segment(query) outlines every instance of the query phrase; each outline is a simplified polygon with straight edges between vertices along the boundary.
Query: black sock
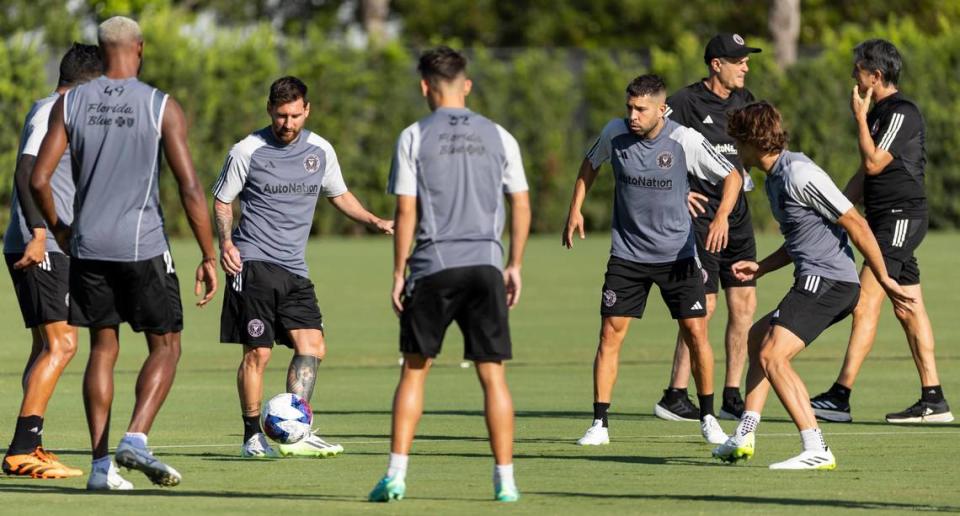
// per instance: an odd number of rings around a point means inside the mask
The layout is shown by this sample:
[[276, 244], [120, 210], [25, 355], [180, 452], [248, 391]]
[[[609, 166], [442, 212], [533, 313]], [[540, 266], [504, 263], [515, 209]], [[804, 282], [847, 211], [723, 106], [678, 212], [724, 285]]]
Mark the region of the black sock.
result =
[[244, 443], [256, 434], [261, 432], [260, 423], [260, 418], [259, 414], [254, 416], [243, 416], [244, 434], [243, 441], [244, 439]]
[[933, 386], [923, 386], [921, 390], [921, 400], [928, 402], [939, 402], [944, 400], [942, 389], [940, 385], [935, 385]]
[[731, 400], [741, 400], [740, 392], [738, 387], [724, 387], [722, 396], [724, 401]]
[[700, 411], [699, 416], [702, 421], [706, 415], [714, 415], [713, 404], [714, 406], [714, 394], [704, 395], [697, 394], [699, 405], [699, 409]]
[[838, 383], [834, 383], [829, 391], [832, 394], [837, 396], [843, 400], [849, 402], [849, 400], [852, 389], [846, 387]]
[[664, 392], [664, 396], [668, 401], [672, 401], [678, 399], [683, 399], [687, 398], [688, 394], [686, 388], [678, 388], [668, 387]]
[[42, 444], [41, 438], [43, 425], [43, 417], [36, 415], [30, 415], [32, 416], [18, 417], [17, 420], [14, 437], [10, 445], [8, 453], [12, 455], [29, 453]]
[[608, 427], [608, 410], [610, 406], [610, 403], [604, 403], [596, 402], [593, 404], [594, 418], [596, 420], [601, 420], [604, 428]]

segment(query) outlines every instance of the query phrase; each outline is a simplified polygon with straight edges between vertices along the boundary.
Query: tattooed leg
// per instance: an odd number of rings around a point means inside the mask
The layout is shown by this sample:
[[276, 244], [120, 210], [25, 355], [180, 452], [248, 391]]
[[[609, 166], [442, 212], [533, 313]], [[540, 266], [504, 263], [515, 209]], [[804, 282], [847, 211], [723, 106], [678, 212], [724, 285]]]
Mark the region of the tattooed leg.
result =
[[309, 402], [313, 393], [316, 381], [316, 374], [319, 361], [318, 357], [309, 355], [298, 355], [293, 356], [288, 370], [287, 383], [287, 391], [298, 395], [305, 399]]

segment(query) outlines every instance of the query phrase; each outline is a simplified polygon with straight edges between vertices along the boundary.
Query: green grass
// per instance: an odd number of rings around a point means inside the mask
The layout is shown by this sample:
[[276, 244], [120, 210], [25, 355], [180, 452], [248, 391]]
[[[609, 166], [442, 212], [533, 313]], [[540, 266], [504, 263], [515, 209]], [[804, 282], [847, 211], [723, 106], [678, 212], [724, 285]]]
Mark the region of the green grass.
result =
[[[318, 513], [480, 513], [493, 511], [532, 514], [614, 511], [622, 513], [751, 513], [836, 512], [862, 509], [892, 512], [913, 510], [960, 511], [956, 457], [960, 456], [960, 425], [896, 427], [882, 423], [883, 413], [904, 408], [918, 397], [918, 379], [901, 331], [887, 308], [874, 349], [853, 394], [855, 424], [824, 426], [825, 435], [838, 456], [839, 468], [832, 472], [771, 472], [765, 466], [797, 453], [800, 439], [775, 396], [771, 396], [758, 437], [758, 455], [746, 465], [725, 466], [711, 460], [696, 423], [668, 423], [653, 418], [651, 409], [667, 382], [676, 326], [655, 294], [645, 319], [634, 322], [625, 345], [611, 416], [612, 444], [587, 450], [573, 444], [591, 421], [591, 362], [596, 344], [600, 290], [608, 246], [608, 234], [594, 233], [568, 253], [554, 236], [532, 240], [525, 265], [523, 296], [511, 319], [516, 357], [508, 370], [517, 412], [516, 472], [523, 499], [510, 508], [491, 503], [491, 459], [485, 438], [480, 391], [472, 370], [459, 368], [462, 346], [455, 326], [429, 380], [426, 407], [410, 463], [407, 501], [386, 506], [365, 503], [365, 496], [384, 471], [387, 458], [391, 395], [397, 379], [397, 324], [388, 304], [391, 265], [388, 239], [325, 239], [312, 242], [308, 254], [327, 329], [328, 349], [313, 402], [322, 436], [345, 446], [346, 454], [334, 460], [289, 459], [248, 463], [237, 458], [242, 428], [234, 382], [240, 348], [217, 343], [220, 301], [202, 311], [190, 306], [192, 286], [184, 284], [186, 324], [182, 359], [174, 388], [149, 437], [152, 448], [185, 475], [181, 487], [155, 490], [138, 472], [124, 473], [139, 489], [131, 494], [87, 494], [84, 479], [47, 481], [0, 478], [4, 514], [155, 514]], [[957, 298], [953, 259], [957, 234], [932, 234], [920, 251], [926, 298], [938, 340], [939, 367], [948, 399], [960, 404]], [[80, 393], [82, 372], [87, 353], [86, 336], [81, 333], [81, 349], [60, 382], [47, 415], [45, 441], [67, 463], [89, 469], [88, 440]], [[0, 351], [0, 441], [9, 443], [20, 398], [19, 375], [30, 346], [6, 274], [1, 275], [0, 315], [6, 333]], [[844, 351], [849, 320], [826, 332], [798, 358], [795, 366], [815, 394], [834, 381]], [[142, 337], [124, 330], [117, 372], [111, 444], [117, 443], [132, 410], [133, 383], [146, 351]], [[759, 288], [760, 310], [771, 310], [786, 290], [791, 272], [783, 271], [764, 279]], [[266, 396], [282, 391], [289, 352], [280, 347], [266, 376]], [[175, 247], [181, 280], [191, 277], [197, 255], [192, 243], [181, 241]], [[776, 235], [761, 237], [762, 254], [780, 244]], [[723, 313], [710, 325], [716, 349]]]

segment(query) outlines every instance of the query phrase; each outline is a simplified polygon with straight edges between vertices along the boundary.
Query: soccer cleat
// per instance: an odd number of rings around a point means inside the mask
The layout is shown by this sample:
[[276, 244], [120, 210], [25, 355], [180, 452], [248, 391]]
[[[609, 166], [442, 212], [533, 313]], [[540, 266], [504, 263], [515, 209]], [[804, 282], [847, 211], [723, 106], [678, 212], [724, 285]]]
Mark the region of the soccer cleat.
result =
[[887, 414], [885, 418], [888, 423], [946, 423], [954, 421], [954, 418], [945, 399], [937, 402], [928, 402], [921, 399], [911, 406], [900, 412]]
[[601, 419], [595, 419], [592, 424], [585, 433], [577, 442], [577, 444], [582, 446], [597, 445], [605, 445], [610, 443], [609, 439], [608, 428], [604, 427]]
[[181, 475], [173, 468], [156, 459], [149, 450], [137, 446], [126, 440], [121, 440], [115, 452], [115, 459], [117, 464], [126, 468], [140, 471], [148, 477], [153, 484], [164, 487], [173, 487], [178, 485], [182, 479]]
[[405, 489], [405, 484], [403, 480], [389, 477], [385, 475], [375, 486], [368, 496], [368, 500], [372, 502], [388, 502], [396, 500], [398, 501], [404, 499]]
[[703, 437], [707, 443], [712, 444], [720, 445], [726, 442], [729, 437], [725, 434], [716, 418], [712, 415], [707, 414], [701, 422], [701, 432]]
[[804, 451], [800, 454], [792, 458], [782, 462], [771, 464], [768, 468], [778, 470], [834, 470], [837, 466], [836, 459], [828, 447], [823, 451]]
[[719, 414], [719, 419], [726, 420], [739, 420], [744, 412], [744, 403], [739, 394], [735, 398], [731, 397], [723, 400]]
[[667, 390], [664, 390], [664, 395], [658, 403], [654, 407], [654, 413], [658, 418], [670, 421], [699, 421], [699, 409], [690, 401], [689, 397], [682, 397], [671, 400], [667, 399]]
[[852, 422], [850, 405], [848, 401], [828, 391], [818, 395], [811, 399], [811, 405], [818, 420], [834, 422]]
[[130, 490], [134, 489], [133, 484], [121, 477], [116, 467], [111, 463], [109, 469], [105, 471], [94, 468], [89, 476], [87, 484], [87, 490], [95, 491], [98, 490]]
[[712, 452], [713, 457], [717, 458], [724, 462], [731, 463], [735, 463], [741, 460], [749, 460], [754, 455], [755, 447], [755, 432], [750, 432], [745, 435], [735, 435], [731, 436], [722, 444], [716, 447]]
[[31, 452], [25, 454], [5, 455], [2, 464], [2, 469], [5, 474], [15, 476], [23, 476], [41, 479], [53, 479], [77, 477], [84, 475], [81, 470], [69, 467], [61, 463], [55, 455], [39, 446]]
[[243, 444], [241, 448], [241, 457], [248, 458], [275, 458], [280, 456], [276, 449], [272, 448], [263, 433], [257, 433], [245, 442]]
[[341, 445], [328, 443], [315, 434], [312, 433], [305, 438], [295, 443], [289, 444], [281, 444], [278, 446], [280, 455], [285, 457], [294, 456], [302, 456], [326, 458], [337, 456], [345, 450]]
[[520, 495], [516, 487], [495, 486], [495, 493], [494, 500], [500, 502], [514, 502], [519, 501]]

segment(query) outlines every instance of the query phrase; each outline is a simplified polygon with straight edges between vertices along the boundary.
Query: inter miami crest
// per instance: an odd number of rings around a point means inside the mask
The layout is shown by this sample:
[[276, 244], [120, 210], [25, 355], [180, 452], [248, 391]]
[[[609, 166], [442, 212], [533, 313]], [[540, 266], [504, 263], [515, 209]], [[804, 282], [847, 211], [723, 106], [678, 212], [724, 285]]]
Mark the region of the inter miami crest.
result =
[[666, 151], [661, 153], [657, 157], [657, 166], [661, 169], [668, 169], [672, 167], [674, 161], [674, 157], [672, 153]]
[[310, 154], [305, 157], [303, 162], [304, 168], [308, 173], [314, 173], [318, 171], [320, 167], [320, 159], [318, 155], [314, 154]]
[[253, 319], [248, 322], [247, 328], [248, 334], [252, 337], [256, 338], [262, 336], [265, 330], [265, 325], [262, 320], [258, 319]]
[[733, 41], [737, 44], [742, 46], [746, 44], [743, 38], [738, 34], [734, 34], [732, 37]]

